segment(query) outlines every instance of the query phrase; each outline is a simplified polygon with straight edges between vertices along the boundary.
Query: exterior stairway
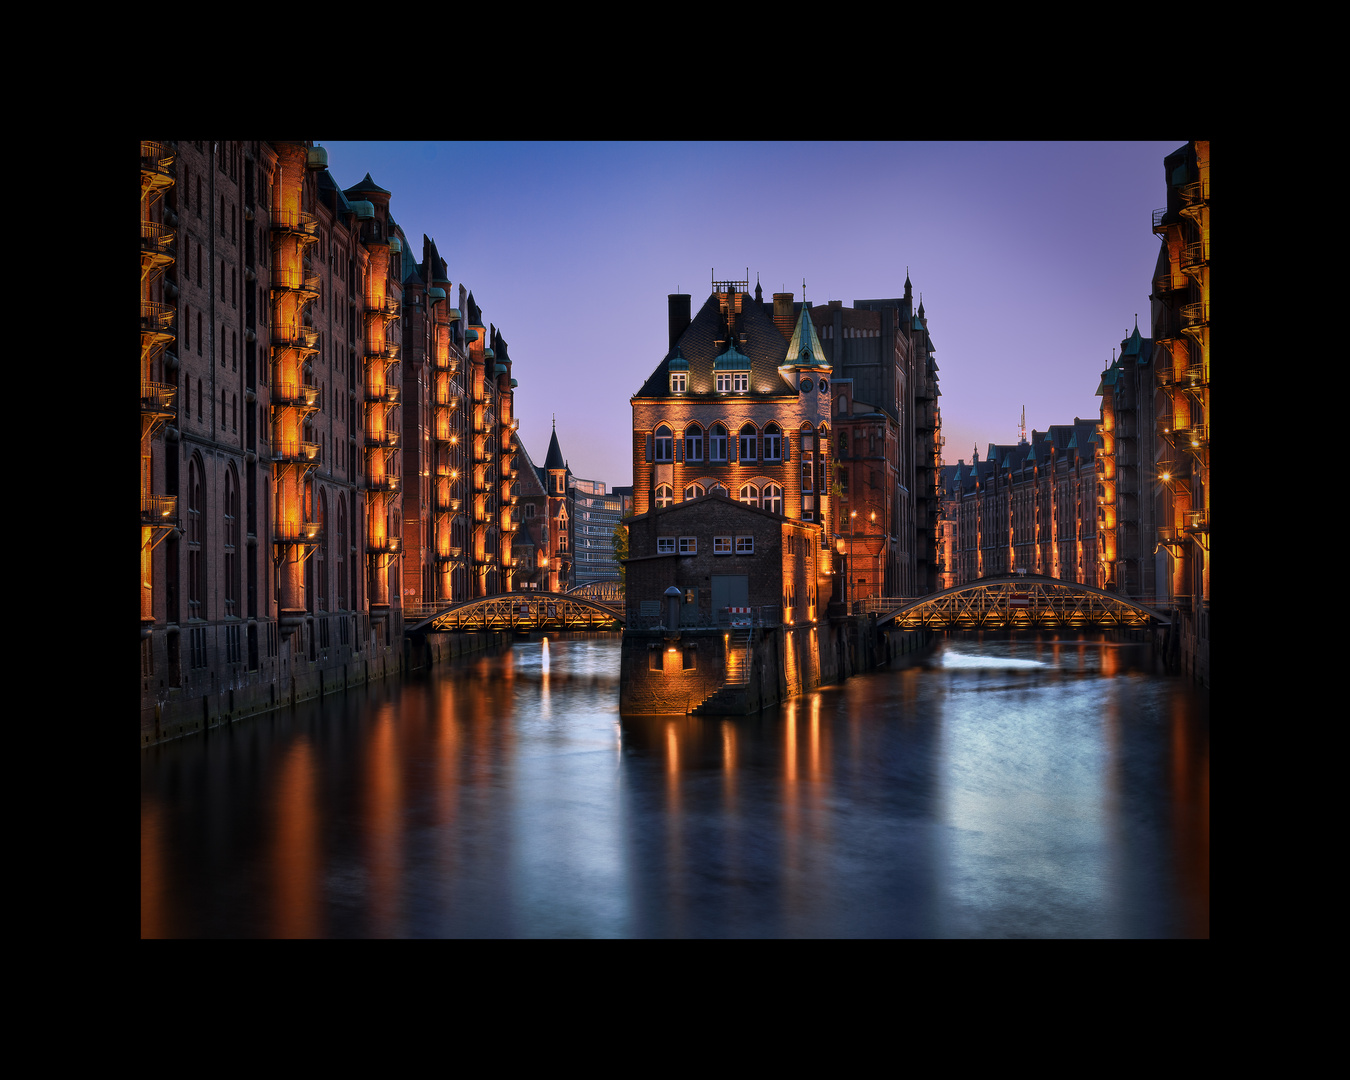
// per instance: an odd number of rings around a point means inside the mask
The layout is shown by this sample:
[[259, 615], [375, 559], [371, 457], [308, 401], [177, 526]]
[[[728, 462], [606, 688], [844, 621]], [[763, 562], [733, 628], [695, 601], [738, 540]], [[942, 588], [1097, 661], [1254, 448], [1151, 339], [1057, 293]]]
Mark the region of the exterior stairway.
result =
[[690, 715], [713, 715], [742, 714], [746, 712], [747, 692], [751, 677], [753, 629], [739, 628], [731, 631], [727, 647], [726, 676], [722, 687], [690, 711]]

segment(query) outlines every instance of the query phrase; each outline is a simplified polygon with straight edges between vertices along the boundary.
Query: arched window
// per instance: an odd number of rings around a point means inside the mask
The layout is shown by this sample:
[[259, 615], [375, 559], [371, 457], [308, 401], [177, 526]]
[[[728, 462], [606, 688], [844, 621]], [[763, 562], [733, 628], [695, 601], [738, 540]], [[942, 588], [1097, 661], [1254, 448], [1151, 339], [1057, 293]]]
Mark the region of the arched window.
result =
[[328, 610], [328, 592], [327, 583], [328, 561], [327, 510], [326, 491], [321, 488], [319, 492], [318, 509], [319, 545], [314, 557], [316, 564], [316, 581], [317, 609], [323, 611]]
[[224, 606], [226, 616], [238, 616], [239, 584], [238, 578], [239, 564], [238, 554], [239, 542], [239, 503], [238, 484], [234, 469], [230, 467], [226, 469], [224, 500]]
[[655, 454], [654, 461], [659, 462], [669, 462], [673, 460], [673, 442], [671, 429], [663, 424], [656, 429], [655, 436]]
[[656, 495], [656, 506], [659, 508], [665, 508], [671, 506], [673, 502], [673, 492], [670, 486], [666, 485], [661, 485], [657, 488]]
[[729, 492], [725, 485], [720, 482], [716, 482], [709, 489], [709, 494], [719, 494], [725, 496], [729, 496]]
[[708, 443], [708, 455], [710, 461], [723, 462], [727, 461], [727, 431], [724, 425], [719, 422], [713, 425], [709, 432]]
[[753, 424], [744, 424], [739, 433], [739, 457], [741, 461], [752, 461], [756, 459], [757, 430]]
[[684, 495], [685, 501], [703, 496], [706, 492], [703, 486], [697, 483], [694, 483], [685, 488]]
[[755, 507], [759, 507], [759, 490], [754, 484], [745, 484], [740, 488], [739, 497], [739, 501], [744, 505]]
[[703, 432], [700, 426], [693, 424], [686, 429], [684, 434], [685, 444], [685, 461], [690, 462], [703, 461]]
[[781, 485], [769, 484], [763, 490], [763, 508], [776, 514], [783, 514], [783, 502]]
[[764, 433], [764, 461], [769, 462], [781, 461], [782, 453], [782, 441], [781, 430], [776, 423], [771, 423], [766, 426]]
[[339, 498], [338, 502], [337, 525], [337, 532], [335, 544], [337, 583], [337, 604], [339, 611], [348, 609], [347, 596], [347, 585], [345, 573], [346, 549], [347, 549], [346, 506], [345, 501]]
[[199, 619], [204, 617], [203, 597], [204, 593], [204, 556], [202, 544], [206, 526], [205, 520], [204, 486], [201, 461], [195, 455], [190, 462], [188, 493], [188, 599], [189, 619]]

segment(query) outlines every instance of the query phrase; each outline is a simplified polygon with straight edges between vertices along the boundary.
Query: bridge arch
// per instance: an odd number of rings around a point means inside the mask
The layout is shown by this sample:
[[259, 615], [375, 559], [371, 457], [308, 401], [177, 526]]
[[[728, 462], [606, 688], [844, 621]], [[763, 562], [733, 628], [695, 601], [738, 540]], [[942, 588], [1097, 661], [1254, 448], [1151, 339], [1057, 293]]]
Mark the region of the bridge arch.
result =
[[607, 630], [622, 627], [624, 615], [623, 606], [571, 593], [556, 593], [531, 590], [475, 598], [453, 604], [408, 626], [405, 631], [410, 634], [449, 631], [524, 631], [537, 629], [572, 630]]
[[1167, 614], [1096, 587], [1050, 577], [1027, 574], [984, 578], [893, 606], [878, 611], [877, 625], [890, 624], [899, 629], [967, 629], [1094, 627], [1138, 627], [1171, 623]]

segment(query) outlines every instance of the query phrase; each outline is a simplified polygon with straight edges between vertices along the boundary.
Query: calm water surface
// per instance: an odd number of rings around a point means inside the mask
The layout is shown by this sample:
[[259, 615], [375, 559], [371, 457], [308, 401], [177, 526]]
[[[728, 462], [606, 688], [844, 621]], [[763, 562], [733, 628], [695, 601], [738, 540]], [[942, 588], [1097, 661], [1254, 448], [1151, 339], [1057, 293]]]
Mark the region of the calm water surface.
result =
[[748, 719], [621, 718], [618, 713], [619, 638], [599, 635], [518, 645], [400, 683], [378, 684], [142, 753], [141, 932], [144, 937], [1204, 937], [1209, 935], [1209, 695], [1157, 670], [1147, 645], [1041, 638], [944, 640], [921, 666], [872, 672]]

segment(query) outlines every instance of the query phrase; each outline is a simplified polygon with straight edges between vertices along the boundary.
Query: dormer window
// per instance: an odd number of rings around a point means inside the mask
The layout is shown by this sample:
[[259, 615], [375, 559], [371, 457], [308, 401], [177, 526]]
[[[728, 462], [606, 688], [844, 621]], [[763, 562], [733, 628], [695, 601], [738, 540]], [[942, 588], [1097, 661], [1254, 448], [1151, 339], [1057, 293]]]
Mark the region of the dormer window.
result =
[[748, 392], [749, 372], [733, 372], [733, 380], [734, 392]]
[[732, 372], [720, 371], [716, 373], [716, 390], [720, 393], [731, 392], [732, 382]]
[[684, 393], [686, 390], [687, 372], [670, 372], [670, 389], [672, 393]]

